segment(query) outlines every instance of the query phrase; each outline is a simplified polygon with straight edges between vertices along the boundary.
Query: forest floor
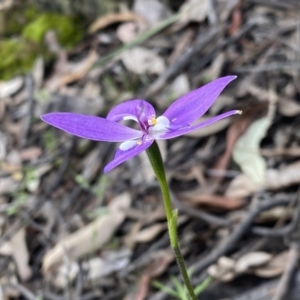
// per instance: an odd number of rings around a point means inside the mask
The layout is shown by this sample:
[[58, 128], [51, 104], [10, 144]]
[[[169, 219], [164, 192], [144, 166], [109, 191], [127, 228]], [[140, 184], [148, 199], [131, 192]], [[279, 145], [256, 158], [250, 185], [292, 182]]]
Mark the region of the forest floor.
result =
[[[160, 115], [176, 99], [196, 88], [225, 75], [237, 75], [201, 120], [234, 109], [242, 110], [243, 114], [228, 118], [178, 138], [159, 141], [174, 205], [179, 211], [179, 241], [195, 287], [203, 283], [200, 300], [277, 300], [300, 299], [299, 241], [300, 236], [300, 5], [298, 0], [240, 0], [221, 1], [202, 0], [178, 1], [134, 0], [129, 7], [123, 2], [118, 11], [102, 15], [84, 28], [83, 34], [70, 46], [64, 47], [56, 30], [47, 30], [42, 41], [43, 46], [28, 69], [0, 82], [0, 299], [91, 300], [139, 300], [186, 299], [176, 294], [181, 288], [179, 273], [169, 242], [161, 192], [146, 154], [142, 153], [104, 175], [103, 168], [114, 156], [116, 144], [86, 140], [69, 135], [50, 126], [40, 120], [40, 114], [58, 111], [95, 115], [105, 117], [111, 108], [122, 101], [133, 99], [147, 99]], [[10, 9], [13, 1], [3, 1], [0, 12]], [[15, 33], [7, 38], [21, 41], [19, 35]], [[24, 54], [20, 49], [18, 59]]]

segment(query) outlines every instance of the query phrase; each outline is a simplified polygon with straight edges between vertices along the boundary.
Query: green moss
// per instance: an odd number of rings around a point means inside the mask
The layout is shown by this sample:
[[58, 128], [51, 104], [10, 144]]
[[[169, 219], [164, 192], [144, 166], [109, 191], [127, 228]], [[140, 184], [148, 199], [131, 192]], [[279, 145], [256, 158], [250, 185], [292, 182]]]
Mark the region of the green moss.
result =
[[44, 42], [44, 36], [47, 31], [52, 30], [56, 31], [59, 42], [65, 49], [70, 49], [82, 39], [84, 32], [83, 22], [73, 17], [51, 13], [43, 13], [26, 0], [22, 2], [18, 2], [12, 9], [0, 11], [0, 80], [8, 79], [16, 75], [30, 71], [35, 60], [38, 55], [42, 55], [47, 62], [54, 57], [48, 52]]
[[35, 6], [27, 6], [21, 5], [23, 6], [17, 6], [12, 8], [12, 9], [0, 11], [0, 35], [7, 36], [18, 34], [20, 34], [22, 30], [26, 24], [30, 23], [40, 15], [40, 13]]
[[23, 37], [38, 44], [42, 44], [45, 33], [50, 30], [55, 30], [57, 34], [58, 39], [62, 46], [69, 48], [73, 47], [82, 38], [83, 34], [83, 29], [78, 24], [75, 19], [70, 17], [57, 14], [52, 14], [48, 13], [41, 15], [36, 19], [25, 27], [22, 33]]
[[22, 39], [6, 39], [1, 41], [0, 42], [0, 55], [1, 59], [0, 62], [0, 79], [8, 79], [18, 74], [23, 73], [31, 69], [33, 63], [37, 54], [38, 54], [36, 45], [31, 43], [27, 43]]
[[26, 22], [27, 23], [28, 23], [36, 19], [40, 15], [40, 11], [34, 6], [28, 6], [24, 11], [24, 15]]

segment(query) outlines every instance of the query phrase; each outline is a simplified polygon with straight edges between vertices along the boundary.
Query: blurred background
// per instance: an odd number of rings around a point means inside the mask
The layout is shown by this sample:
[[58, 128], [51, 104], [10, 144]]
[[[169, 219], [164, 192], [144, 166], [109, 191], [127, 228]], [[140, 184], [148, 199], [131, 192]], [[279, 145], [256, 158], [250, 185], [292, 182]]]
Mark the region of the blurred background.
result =
[[180, 281], [179, 272], [170, 247], [161, 193], [145, 153], [127, 161], [107, 174], [103, 174], [103, 167], [112, 159], [116, 145], [76, 138], [43, 123], [38, 117], [43, 113], [59, 111], [105, 116], [114, 105], [129, 99], [145, 99], [154, 105], [159, 115], [175, 100], [186, 93], [219, 77], [229, 75], [239, 76], [222, 93], [202, 120], [233, 109], [243, 110], [243, 114], [229, 118], [179, 138], [159, 142], [175, 207], [179, 209], [179, 237], [186, 262], [192, 274], [193, 285], [200, 291], [199, 299], [208, 300], [228, 299], [239, 300], [300, 299], [299, 243], [300, 233], [299, 221], [300, 211], [299, 185], [300, 179], [300, 6], [299, 0], [109, 0], [72, 1], [68, 0], [0, 0], [0, 299], [59, 300], [79, 299], [134, 300], [188, 299]]

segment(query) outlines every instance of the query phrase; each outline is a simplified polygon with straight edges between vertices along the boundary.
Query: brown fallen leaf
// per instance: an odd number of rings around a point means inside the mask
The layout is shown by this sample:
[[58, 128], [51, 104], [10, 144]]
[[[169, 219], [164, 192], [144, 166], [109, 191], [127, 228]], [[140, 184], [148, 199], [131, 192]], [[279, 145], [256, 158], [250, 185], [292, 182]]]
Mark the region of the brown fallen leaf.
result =
[[128, 293], [124, 299], [125, 300], [143, 300], [147, 297], [150, 284], [152, 278], [154, 278], [164, 273], [170, 263], [174, 261], [174, 257], [173, 252], [169, 249], [165, 250], [161, 250], [157, 251], [154, 255], [155, 259], [155, 261], [149, 265], [140, 277], [140, 279], [137, 284], [137, 286], [135, 290]]
[[22, 161], [26, 161], [38, 158], [42, 153], [42, 149], [38, 147], [31, 147], [24, 149], [20, 150], [20, 152], [19, 153], [22, 160]]
[[[243, 111], [243, 113], [240, 117], [236, 118], [232, 125], [229, 128], [226, 135], [226, 149], [224, 153], [218, 160], [212, 169], [218, 171], [222, 171], [226, 170], [231, 159], [232, 153], [236, 142], [239, 138], [246, 130], [254, 119], [255, 119], [266, 111], [267, 107], [267, 103], [260, 103], [253, 106], [247, 110]], [[222, 177], [218, 177], [213, 180], [218, 182], [222, 180]]]
[[179, 198], [183, 198], [193, 204], [198, 204], [205, 205], [211, 207], [219, 208], [227, 210], [232, 210], [240, 208], [244, 205], [245, 205], [245, 200], [240, 198], [234, 198], [215, 195], [203, 194], [195, 193], [191, 190], [190, 192], [182, 194], [182, 193], [178, 195]]
[[258, 251], [256, 252], [250, 252], [243, 255], [237, 260], [235, 264], [234, 269], [236, 273], [244, 273], [255, 267], [264, 265], [270, 261], [272, 257], [272, 255], [266, 252]]
[[57, 90], [68, 84], [81, 79], [86, 75], [97, 60], [98, 59], [98, 55], [96, 51], [92, 50], [81, 62], [74, 63], [63, 61], [65, 62], [58, 62], [59, 66], [57, 66], [57, 70], [54, 74], [52, 78], [50, 78], [46, 84], [47, 88], [52, 92]]
[[126, 51], [122, 54], [121, 59], [126, 68], [132, 72], [138, 74], [142, 74], [146, 73], [153, 74], [158, 74], [162, 73], [165, 69], [165, 63], [162, 57], [161, 57], [152, 50], [147, 49], [143, 47], [138, 46]]
[[235, 261], [234, 259], [227, 257], [220, 257], [217, 262], [217, 263], [210, 266], [207, 271], [209, 275], [224, 282], [228, 282], [231, 281], [241, 274], [252, 273], [255, 268], [263, 266], [270, 262], [272, 258], [271, 254], [264, 252], [250, 252], [243, 255]]
[[107, 14], [103, 16], [100, 17], [93, 22], [88, 29], [88, 34], [93, 34], [97, 31], [104, 28], [114, 24], [116, 23], [132, 21], [141, 21], [141, 17], [139, 15], [129, 11], [124, 12]]
[[29, 253], [27, 248], [26, 239], [26, 232], [24, 227], [23, 227], [11, 238], [10, 243], [11, 248], [12, 252], [12, 255], [17, 266], [18, 273], [22, 281], [26, 281], [31, 277], [32, 273], [32, 271], [29, 265]]
[[289, 252], [286, 250], [273, 257], [267, 264], [262, 267], [257, 267], [253, 270], [253, 274], [260, 277], [267, 278], [271, 278], [280, 275], [284, 270], [286, 266], [288, 260]]
[[[14, 178], [12, 177], [4, 177], [0, 178], [0, 195], [6, 194], [8, 193], [12, 193], [18, 190], [18, 189], [21, 185], [21, 182], [18, 180], [14, 180]], [[20, 179], [22, 179], [21, 176]]]
[[157, 223], [159, 224], [155, 224], [147, 228], [141, 230], [135, 234], [132, 238], [135, 242], [141, 243], [145, 243], [153, 240], [159, 233], [163, 231], [167, 228], [167, 224], [165, 223]]
[[177, 24], [181, 24], [180, 28], [181, 28], [190, 22], [201, 22], [205, 20], [209, 13], [210, 5], [210, 1], [208, 0], [189, 0], [184, 2], [179, 11], [180, 13], [180, 17]]
[[122, 24], [117, 28], [117, 32], [116, 32], [119, 39], [121, 41], [124, 43], [128, 43], [133, 41], [137, 36], [140, 32], [138, 25], [134, 22], [127, 22]]
[[242, 12], [239, 4], [233, 9], [231, 17], [231, 22], [228, 29], [228, 33], [230, 36], [234, 35], [234, 34], [239, 28], [243, 22]]
[[266, 157], [283, 156], [300, 156], [300, 148], [298, 147], [293, 147], [289, 148], [284, 148], [266, 149], [261, 149], [261, 155]]
[[135, 13], [142, 17], [147, 23], [147, 27], [151, 27], [155, 26], [160, 22], [165, 20], [171, 16], [172, 14], [168, 7], [163, 1], [155, 0], [135, 0], [133, 5], [133, 9]]
[[[94, 257], [88, 260], [81, 263], [81, 267], [85, 273], [87, 281], [92, 284], [100, 279], [124, 268], [129, 264], [131, 255], [131, 251], [127, 249], [122, 249], [115, 251], [106, 251], [103, 253], [101, 253], [101, 257]], [[72, 282], [73, 282], [80, 271], [80, 267], [78, 262], [73, 262], [69, 264], [67, 263], [60, 266], [57, 270], [58, 271], [51, 274], [49, 278], [54, 285], [60, 289], [65, 288]]]
[[263, 188], [271, 190], [276, 190], [300, 183], [300, 161], [297, 161], [287, 166], [283, 167], [279, 170], [275, 169], [268, 169], [266, 172], [266, 180], [264, 185], [254, 182], [248, 177], [244, 174], [241, 174], [232, 180], [226, 191], [225, 195], [228, 197], [240, 198], [247, 197]]
[[249, 196], [255, 192], [260, 190], [262, 187], [261, 185], [255, 182], [251, 181], [251, 179], [244, 174], [240, 174], [231, 181], [225, 193], [226, 197], [241, 198], [247, 197]]
[[16, 77], [7, 81], [0, 81], [0, 99], [9, 97], [10, 96], [14, 94], [18, 91], [20, 90], [24, 83], [24, 81], [23, 77], [19, 76], [17, 77]]
[[268, 189], [277, 190], [277, 189], [287, 187], [295, 184], [299, 184], [300, 182], [300, 161], [297, 161], [293, 163], [278, 170], [272, 169], [268, 170], [267, 174], [266, 175], [266, 185]]
[[291, 99], [283, 98], [279, 98], [278, 105], [278, 109], [280, 113], [284, 116], [288, 117], [292, 117], [300, 114], [300, 105], [295, 100]]
[[106, 215], [98, 217], [96, 220], [73, 233], [65, 237], [57, 244], [45, 254], [43, 261], [42, 268], [43, 272], [45, 273], [63, 262], [64, 256], [67, 255], [69, 260], [75, 260], [102, 247], [112, 236], [124, 220], [126, 215], [124, 210], [129, 207], [131, 202], [131, 197], [127, 192], [116, 197], [107, 207], [108, 211]]

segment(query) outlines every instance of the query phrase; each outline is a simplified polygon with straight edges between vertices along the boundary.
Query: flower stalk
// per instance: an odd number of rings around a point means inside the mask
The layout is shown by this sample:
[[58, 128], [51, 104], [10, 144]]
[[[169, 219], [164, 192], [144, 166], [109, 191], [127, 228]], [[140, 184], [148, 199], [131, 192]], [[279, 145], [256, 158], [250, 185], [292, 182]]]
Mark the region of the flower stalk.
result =
[[[164, 140], [178, 137], [206, 126], [210, 125], [223, 119], [238, 114], [242, 112], [238, 110], [232, 110], [221, 114], [199, 123], [197, 121], [212, 105], [216, 99], [227, 85], [237, 77], [235, 76], [226, 76], [217, 79], [181, 97], [171, 104], [161, 116], [157, 117], [154, 107], [147, 101], [140, 99], [136, 99], [120, 103], [110, 110], [106, 118], [99, 117], [67, 112], [54, 112], [42, 115], [41, 119], [47, 123], [70, 134], [83, 138], [96, 141], [116, 142], [120, 143], [112, 161], [107, 164], [104, 168], [104, 172], [106, 173], [131, 158], [146, 150], [151, 163], [160, 185], [162, 192], [168, 225], [168, 229], [171, 245], [176, 257], [183, 280], [191, 299], [196, 300], [195, 292], [191, 284], [179, 246], [177, 234], [177, 224], [178, 214], [177, 210], [173, 210], [168, 186], [166, 178], [162, 158], [156, 140]], [[119, 123], [126, 120], [132, 120], [138, 123], [139, 129], [133, 129]]]
[[160, 151], [155, 140], [150, 147], [146, 151], [155, 174], [157, 178], [161, 188], [162, 192], [165, 210], [167, 219], [169, 236], [172, 249], [173, 249], [180, 271], [185, 285], [192, 300], [197, 300], [195, 293], [190, 281], [184, 261], [183, 257], [180, 250], [178, 239], [177, 230], [177, 225], [178, 213], [177, 209], [173, 210], [169, 190], [168, 185], [165, 174], [164, 166]]

